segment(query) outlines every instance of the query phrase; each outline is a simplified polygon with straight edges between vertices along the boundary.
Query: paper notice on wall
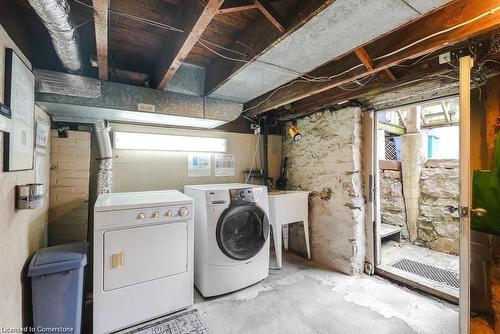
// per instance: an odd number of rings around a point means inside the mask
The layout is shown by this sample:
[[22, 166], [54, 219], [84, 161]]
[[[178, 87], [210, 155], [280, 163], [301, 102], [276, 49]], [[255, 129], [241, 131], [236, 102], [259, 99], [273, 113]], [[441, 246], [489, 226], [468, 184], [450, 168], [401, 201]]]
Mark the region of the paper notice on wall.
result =
[[36, 154], [35, 159], [35, 183], [39, 184], [43, 184], [43, 192], [45, 195], [47, 188], [48, 190], [47, 179], [47, 175], [46, 171], [48, 167], [47, 166], [47, 160], [45, 155]]
[[37, 121], [36, 134], [36, 152], [44, 154], [46, 153], [50, 128], [49, 124], [41, 121]]
[[236, 159], [236, 155], [224, 154], [219, 154], [215, 156], [215, 176], [235, 176]]
[[194, 177], [211, 176], [211, 154], [207, 153], [189, 153], [188, 156], [188, 177]]

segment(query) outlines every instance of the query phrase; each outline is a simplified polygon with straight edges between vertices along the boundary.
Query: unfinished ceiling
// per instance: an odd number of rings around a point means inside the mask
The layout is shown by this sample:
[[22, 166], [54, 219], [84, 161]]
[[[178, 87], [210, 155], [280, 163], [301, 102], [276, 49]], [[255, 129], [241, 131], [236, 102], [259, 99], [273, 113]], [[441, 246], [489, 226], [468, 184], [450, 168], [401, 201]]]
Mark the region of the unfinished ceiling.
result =
[[309, 22], [276, 45], [242, 70], [213, 92], [209, 96], [239, 102], [246, 102], [290, 81], [299, 77], [299, 73], [306, 73], [323, 64], [345, 53], [409, 22], [418, 18], [424, 14], [451, 1], [447, 0], [406, 1], [402, 0], [337, 0]]
[[[71, 6], [70, 15], [80, 34], [82, 58], [85, 66], [82, 75], [109, 81], [159, 89], [177, 93], [243, 103], [246, 116], [255, 118], [264, 113], [290, 118], [324, 108], [345, 100], [349, 100], [441, 75], [449, 75], [453, 67], [446, 63], [437, 63], [438, 53], [480, 34], [489, 33], [500, 26], [500, 7], [497, 0], [472, 1], [468, 0], [164, 0], [135, 1], [131, 0], [66, 0]], [[0, 0], [6, 10], [0, 14], [0, 22], [10, 34], [21, 36], [19, 45], [32, 52], [26, 52], [35, 68], [63, 71], [45, 28], [26, 0]], [[470, 47], [463, 44], [453, 57], [462, 55]], [[426, 62], [411, 61], [424, 55]], [[492, 57], [487, 49], [482, 51], [484, 55]], [[18, 19], [12, 20], [14, 12]]]

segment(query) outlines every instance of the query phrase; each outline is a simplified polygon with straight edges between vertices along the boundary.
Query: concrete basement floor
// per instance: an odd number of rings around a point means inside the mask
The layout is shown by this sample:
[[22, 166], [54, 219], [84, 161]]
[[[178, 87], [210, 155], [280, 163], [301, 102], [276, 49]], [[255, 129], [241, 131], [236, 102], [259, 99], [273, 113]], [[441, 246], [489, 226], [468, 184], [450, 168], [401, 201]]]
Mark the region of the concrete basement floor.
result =
[[330, 333], [355, 334], [372, 333], [396, 334], [425, 333], [434, 334], [457, 333], [459, 317], [457, 306], [427, 296], [394, 284], [382, 278], [365, 275], [349, 276], [321, 268], [306, 260], [293, 254], [285, 253], [283, 270], [271, 270], [269, 277], [259, 283], [236, 292], [219, 297], [206, 299], [196, 292], [194, 307], [198, 309], [201, 318], [212, 334], [237, 333], [267, 334], [272, 333]]

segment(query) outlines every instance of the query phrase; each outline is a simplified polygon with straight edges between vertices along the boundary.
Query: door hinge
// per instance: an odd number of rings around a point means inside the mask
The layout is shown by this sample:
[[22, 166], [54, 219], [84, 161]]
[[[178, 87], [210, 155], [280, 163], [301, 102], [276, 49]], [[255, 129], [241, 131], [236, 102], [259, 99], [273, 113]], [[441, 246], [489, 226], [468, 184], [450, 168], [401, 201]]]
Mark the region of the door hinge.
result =
[[368, 275], [373, 276], [374, 274], [374, 268], [373, 264], [369, 262], [365, 262], [364, 267], [364, 273]]

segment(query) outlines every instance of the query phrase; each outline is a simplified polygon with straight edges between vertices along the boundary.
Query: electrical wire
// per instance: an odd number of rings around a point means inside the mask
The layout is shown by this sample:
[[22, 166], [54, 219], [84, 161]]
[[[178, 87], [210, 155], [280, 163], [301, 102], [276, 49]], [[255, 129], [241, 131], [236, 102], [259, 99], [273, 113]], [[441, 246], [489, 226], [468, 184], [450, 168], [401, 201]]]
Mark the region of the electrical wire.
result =
[[[329, 76], [317, 77], [313, 77], [307, 74], [298, 72], [276, 64], [260, 61], [262, 63], [294, 73], [294, 76], [299, 76], [300, 79], [294, 80], [283, 86], [277, 88], [269, 94], [267, 98], [255, 105], [247, 108], [242, 111], [245, 112], [256, 108], [268, 101], [278, 92], [289, 87], [295, 83], [306, 82], [327, 82], [352, 71], [357, 68], [364, 66], [363, 64], [359, 64], [339, 73]], [[381, 56], [374, 58], [373, 61], [376, 61], [387, 58], [410, 48], [427, 40], [456, 29], [466, 26], [489, 15], [493, 15], [500, 10], [500, 5], [486, 12], [459, 24], [427, 36], [409, 44], [401, 48]], [[110, 13], [132, 19], [143, 23], [148, 24], [164, 29], [181, 33], [185, 33], [183, 30], [163, 23], [116, 11], [109, 9]], [[229, 52], [236, 53], [240, 55], [247, 56], [237, 51], [216, 44], [205, 40], [199, 39], [198, 43], [218, 56], [228, 60], [246, 63], [250, 62], [249, 60], [230, 57], [214, 50], [203, 43], [204, 42]], [[86, 4], [79, 0], [72, 0], [81, 5], [93, 9], [93, 6]], [[432, 53], [428, 53], [414, 63], [416, 64]], [[292, 73], [279, 72], [290, 75]], [[368, 80], [362, 85], [367, 85]], [[358, 88], [362, 87], [361, 84]]]
[[259, 146], [260, 140], [260, 134], [256, 134], [256, 138], [257, 140], [254, 152], [250, 169], [246, 177], [245, 184], [248, 184], [249, 179], [253, 170]]
[[107, 10], [112, 14], [123, 17], [138, 21], [139, 22], [151, 25], [160, 28], [167, 30], [181, 33], [185, 33], [185, 31], [181, 29], [159, 22], [144, 18], [140, 17], [130, 14], [117, 11], [111, 9]]
[[[159, 28], [180, 33], [185, 33], [185, 31], [181, 29], [159, 22], [130, 14], [109, 9], [108, 11], [112, 14], [130, 19]], [[250, 60], [236, 58], [224, 55], [209, 47], [205, 44], [209, 44], [222, 50], [247, 57], [247, 54], [237, 51], [215, 43], [203, 38], [201, 38], [196, 42], [211, 52], [222, 58], [232, 61], [242, 62], [247, 64], [251, 62]], [[309, 80], [312, 82], [321, 82], [327, 80], [323, 77], [317, 78], [311, 77], [310, 75], [303, 73], [272, 63], [260, 60], [256, 60], [256, 61], [276, 68], [285, 70], [286, 72], [268, 69], [270, 71], [295, 77], [299, 76], [305, 80]], [[84, 3], [79, 0], [72, 0], [77, 3], [93, 10], [93, 6]]]
[[[254, 63], [261, 63], [273, 67], [280, 69], [286, 70], [287, 72], [272, 69], [268, 69], [269, 71], [282, 74], [288, 75], [296, 78], [297, 76], [301, 78], [310, 82], [322, 82], [329, 81], [329, 78], [317, 77], [312, 77], [308, 75], [279, 65], [264, 61], [259, 60], [255, 60]], [[227, 60], [233, 61], [240, 62], [247, 64], [251, 63], [251, 61], [245, 59], [241, 59], [227, 56], [219, 52], [218, 52], [204, 44], [201, 40], [196, 41], [205, 48], [211, 52]]]
[[85, 3], [81, 1], [77, 0], [72, 0], [75, 2], [85, 7], [90, 8], [93, 10], [94, 10], [93, 6]]
[[373, 59], [373, 61], [380, 60], [386, 58], [403, 51], [416, 45], [422, 42], [440, 35], [462, 27], [470, 24], [480, 19], [489, 15], [492, 15], [499, 10], [500, 10], [500, 6], [498, 6], [486, 12], [466, 21], [446, 29], [437, 32], [433, 34], [427, 36], [405, 46], [399, 49], [379, 57]]
[[248, 55], [242, 52], [237, 51], [223, 46], [219, 45], [208, 40], [203, 38], [200, 38], [199, 40], [211, 45], [212, 45], [223, 50], [246, 57], [248, 57]]

